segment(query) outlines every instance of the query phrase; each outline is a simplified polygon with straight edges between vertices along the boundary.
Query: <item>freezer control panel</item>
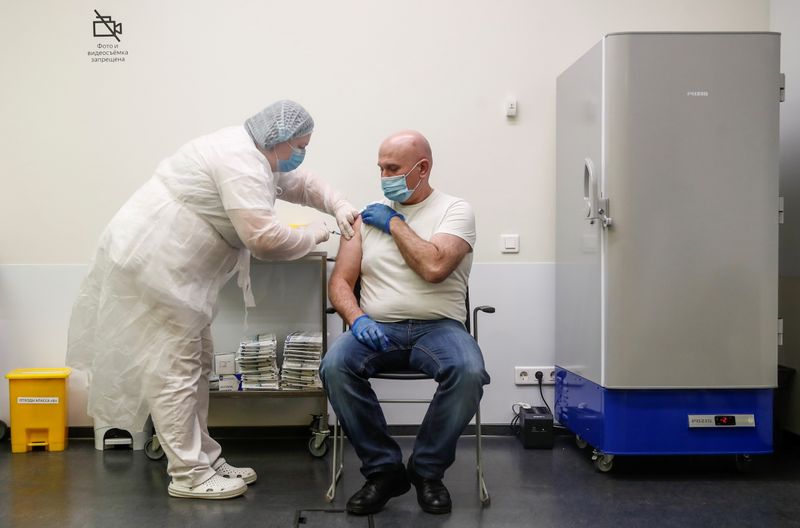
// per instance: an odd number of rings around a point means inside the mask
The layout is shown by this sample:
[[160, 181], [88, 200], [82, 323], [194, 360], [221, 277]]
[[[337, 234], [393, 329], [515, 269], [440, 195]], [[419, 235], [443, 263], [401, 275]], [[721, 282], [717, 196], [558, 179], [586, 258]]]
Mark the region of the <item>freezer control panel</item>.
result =
[[688, 424], [690, 428], [699, 428], [718, 427], [722, 428], [729, 427], [755, 427], [755, 418], [753, 414], [719, 414], [715, 415], [709, 414], [701, 415], [688, 415]]

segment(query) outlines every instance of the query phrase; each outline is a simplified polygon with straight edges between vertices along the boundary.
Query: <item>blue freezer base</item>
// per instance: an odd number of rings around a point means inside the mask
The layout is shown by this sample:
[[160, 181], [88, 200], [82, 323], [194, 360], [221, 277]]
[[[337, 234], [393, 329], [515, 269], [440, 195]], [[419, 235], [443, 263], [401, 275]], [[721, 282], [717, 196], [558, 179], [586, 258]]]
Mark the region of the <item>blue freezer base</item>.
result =
[[[558, 421], [602, 453], [620, 455], [717, 454], [763, 454], [773, 452], [773, 389], [608, 389], [560, 367], [556, 367], [555, 412]], [[751, 414], [755, 416], [755, 427], [712, 427], [690, 428], [688, 415], [730, 415]]]

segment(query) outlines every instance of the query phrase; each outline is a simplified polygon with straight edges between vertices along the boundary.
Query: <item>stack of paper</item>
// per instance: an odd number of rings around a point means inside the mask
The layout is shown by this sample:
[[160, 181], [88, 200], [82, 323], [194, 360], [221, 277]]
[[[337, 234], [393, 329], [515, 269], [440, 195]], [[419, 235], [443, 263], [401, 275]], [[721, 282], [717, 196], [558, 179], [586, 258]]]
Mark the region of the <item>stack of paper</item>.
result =
[[318, 332], [297, 332], [287, 335], [284, 346], [283, 363], [281, 374], [281, 388], [289, 390], [296, 390], [321, 388], [322, 386], [319, 376], [319, 368], [322, 352], [322, 334]]
[[276, 352], [277, 342], [275, 334], [260, 334], [243, 339], [235, 358], [237, 371], [241, 374], [242, 384], [242, 390], [252, 390], [279, 389], [279, 373]]

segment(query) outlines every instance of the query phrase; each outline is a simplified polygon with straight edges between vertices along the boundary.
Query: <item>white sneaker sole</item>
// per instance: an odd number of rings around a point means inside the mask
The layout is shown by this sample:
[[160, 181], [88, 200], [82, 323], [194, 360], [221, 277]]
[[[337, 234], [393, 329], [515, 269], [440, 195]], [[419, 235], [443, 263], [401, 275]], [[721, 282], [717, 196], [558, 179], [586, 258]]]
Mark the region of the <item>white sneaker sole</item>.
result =
[[209, 499], [214, 500], [234, 498], [243, 495], [247, 490], [247, 486], [216, 492], [207, 492], [200, 490], [195, 491], [190, 489], [180, 488], [170, 484], [168, 487], [168, 492], [170, 496], [180, 498], [188, 498]]

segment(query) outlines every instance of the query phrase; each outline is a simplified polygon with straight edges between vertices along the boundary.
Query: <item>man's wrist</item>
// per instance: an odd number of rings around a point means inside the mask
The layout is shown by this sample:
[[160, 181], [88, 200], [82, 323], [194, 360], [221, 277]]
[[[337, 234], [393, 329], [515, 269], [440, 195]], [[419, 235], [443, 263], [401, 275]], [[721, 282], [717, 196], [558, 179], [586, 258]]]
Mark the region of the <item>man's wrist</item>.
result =
[[351, 328], [356, 325], [357, 322], [361, 319], [366, 317], [367, 318], [368, 318], [367, 314], [363, 313], [357, 317], [352, 321]]
[[404, 222], [405, 219], [403, 215], [399, 213], [397, 213], [390, 217], [388, 222], [387, 223], [387, 230], [386, 228], [387, 233], [391, 233], [391, 225], [393, 220], [396, 219], [401, 222]]

